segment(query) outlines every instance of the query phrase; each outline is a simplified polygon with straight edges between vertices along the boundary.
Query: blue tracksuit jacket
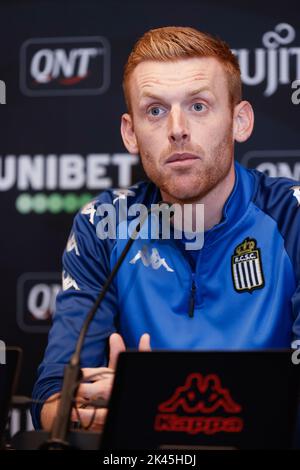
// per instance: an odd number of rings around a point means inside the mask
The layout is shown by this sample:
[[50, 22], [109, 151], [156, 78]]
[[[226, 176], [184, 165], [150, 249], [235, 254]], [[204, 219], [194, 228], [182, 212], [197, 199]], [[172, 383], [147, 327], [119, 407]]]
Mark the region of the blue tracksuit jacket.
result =
[[[137, 347], [140, 336], [147, 331], [151, 335], [151, 348], [229, 350], [289, 347], [294, 339], [300, 338], [300, 239], [300, 188], [295, 181], [283, 178], [270, 178], [255, 170], [248, 170], [235, 163], [236, 176], [234, 188], [225, 205], [221, 222], [205, 233], [204, 246], [198, 253], [196, 264], [189, 262], [181, 241], [156, 239], [137, 239], [133, 244], [110, 290], [90, 327], [82, 354], [82, 367], [107, 365], [107, 339], [114, 330], [120, 332], [129, 348]], [[61, 388], [63, 369], [73, 351], [85, 317], [126, 243], [121, 236], [131, 219], [116, 222], [117, 238], [102, 240], [97, 236], [97, 225], [103, 219], [98, 208], [105, 203], [118, 205], [125, 195], [117, 191], [110, 190], [104, 192], [81, 211], [75, 218], [70, 237], [63, 258], [63, 290], [58, 294], [57, 303], [44, 360], [40, 366], [33, 394], [34, 398], [44, 400]], [[149, 207], [161, 199], [159, 190], [153, 183], [143, 182], [127, 190], [127, 204], [142, 203]], [[36, 427], [40, 426], [39, 417], [41, 405], [34, 405], [33, 420]]]

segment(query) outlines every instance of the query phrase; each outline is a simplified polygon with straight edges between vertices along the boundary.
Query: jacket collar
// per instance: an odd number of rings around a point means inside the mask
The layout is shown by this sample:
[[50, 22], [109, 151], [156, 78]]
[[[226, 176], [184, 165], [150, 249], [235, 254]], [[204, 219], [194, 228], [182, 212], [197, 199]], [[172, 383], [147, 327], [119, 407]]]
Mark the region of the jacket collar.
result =
[[[204, 246], [210, 245], [216, 240], [221, 237], [230, 229], [239, 222], [244, 215], [248, 207], [253, 195], [255, 182], [252, 171], [243, 167], [237, 162], [235, 162], [235, 183], [232, 191], [225, 203], [223, 209], [222, 218], [220, 222], [204, 233]], [[153, 183], [149, 183], [147, 186], [142, 198], [145, 205], [149, 207], [153, 204], [156, 204], [162, 200], [160, 190]]]
[[207, 231], [205, 233], [205, 244], [210, 244], [212, 243], [239, 222], [244, 215], [248, 207], [253, 195], [255, 181], [252, 172], [243, 167], [237, 162], [235, 162], [235, 183], [232, 191], [225, 203], [223, 209], [222, 218], [220, 222]]

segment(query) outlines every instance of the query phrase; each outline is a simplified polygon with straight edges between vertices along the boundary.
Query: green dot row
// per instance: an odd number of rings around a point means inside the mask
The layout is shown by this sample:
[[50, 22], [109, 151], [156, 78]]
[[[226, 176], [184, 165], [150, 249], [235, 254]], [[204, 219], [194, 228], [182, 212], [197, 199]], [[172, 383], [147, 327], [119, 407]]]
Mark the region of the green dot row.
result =
[[79, 194], [71, 193], [61, 194], [57, 193], [53, 193], [49, 195], [42, 193], [37, 193], [33, 195], [26, 193], [21, 193], [16, 200], [16, 208], [19, 213], [24, 214], [32, 213], [42, 214], [47, 213], [58, 214], [62, 212], [73, 213], [77, 211], [86, 204], [93, 198], [93, 195], [89, 193], [83, 193]]

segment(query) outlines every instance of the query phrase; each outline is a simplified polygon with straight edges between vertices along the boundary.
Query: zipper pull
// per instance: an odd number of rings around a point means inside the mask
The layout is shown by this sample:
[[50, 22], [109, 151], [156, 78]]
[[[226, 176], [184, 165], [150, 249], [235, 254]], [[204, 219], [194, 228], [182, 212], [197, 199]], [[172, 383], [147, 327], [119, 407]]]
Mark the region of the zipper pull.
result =
[[192, 317], [193, 319], [194, 315], [195, 300], [196, 288], [195, 281], [193, 280], [191, 288], [189, 307], [189, 311], [188, 314], [191, 319]]

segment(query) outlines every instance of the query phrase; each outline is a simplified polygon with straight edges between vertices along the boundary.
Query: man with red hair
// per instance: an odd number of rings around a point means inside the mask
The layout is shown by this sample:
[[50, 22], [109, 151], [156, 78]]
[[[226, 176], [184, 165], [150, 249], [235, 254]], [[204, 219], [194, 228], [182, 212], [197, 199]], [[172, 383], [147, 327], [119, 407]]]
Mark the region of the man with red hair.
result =
[[[167, 27], [148, 31], [135, 45], [125, 67], [123, 86], [128, 110], [121, 118], [122, 138], [129, 153], [139, 155], [150, 182], [142, 182], [127, 191], [128, 204], [143, 204], [147, 207], [160, 200], [180, 205], [184, 213], [187, 206], [192, 207], [190, 225], [195, 226], [197, 205], [204, 205], [204, 244], [201, 248], [185, 250], [185, 239], [139, 239], [134, 242], [89, 330], [82, 353], [83, 374], [86, 378], [94, 374], [92, 381], [80, 385], [77, 396], [81, 403], [95, 396], [109, 397], [117, 355], [128, 346], [144, 350], [152, 348], [185, 349], [255, 349], [288, 347], [300, 337], [299, 242], [300, 217], [294, 182], [288, 179], [270, 178], [254, 170], [247, 170], [234, 161], [234, 143], [246, 141], [252, 133], [254, 120], [253, 109], [248, 101], [242, 100], [240, 71], [237, 59], [225, 42], [188, 27]], [[50, 430], [55, 413], [65, 365], [73, 352], [84, 319], [126, 243], [120, 235], [127, 221], [117, 221], [118, 235], [115, 239], [100, 239], [96, 229], [102, 219], [101, 208], [103, 204], [120, 204], [113, 191], [104, 192], [77, 215], [64, 256], [63, 290], [59, 294], [48, 345], [34, 391], [34, 397], [46, 402], [42, 409], [37, 404], [33, 411], [34, 424]], [[83, 423], [88, 423], [94, 411], [83, 407], [77, 411]], [[97, 410], [93, 427], [100, 430], [105, 418], [105, 410]], [[75, 412], [72, 419], [77, 420]]]

